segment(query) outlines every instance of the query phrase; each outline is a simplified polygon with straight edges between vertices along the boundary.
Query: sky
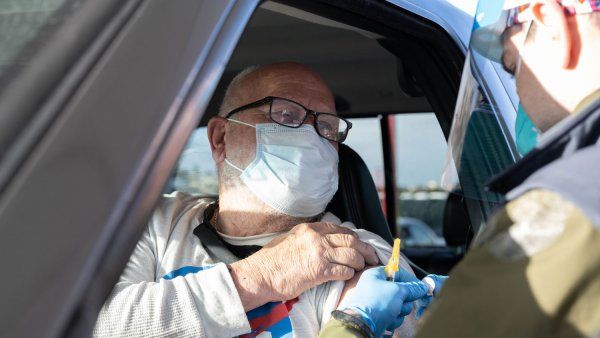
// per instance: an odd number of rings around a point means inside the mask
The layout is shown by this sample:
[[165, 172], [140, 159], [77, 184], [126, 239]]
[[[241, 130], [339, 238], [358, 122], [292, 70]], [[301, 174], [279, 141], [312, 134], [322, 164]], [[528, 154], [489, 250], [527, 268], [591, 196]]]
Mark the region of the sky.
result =
[[[426, 186], [430, 181], [439, 182], [442, 170], [446, 147], [446, 143], [440, 127], [433, 113], [418, 113], [416, 114], [406, 114], [394, 116], [395, 134], [395, 153], [396, 179], [397, 185], [404, 187]], [[362, 118], [360, 119], [351, 119], [353, 126], [345, 143], [358, 152], [369, 168], [377, 184], [383, 184], [383, 163], [380, 126], [379, 118]]]

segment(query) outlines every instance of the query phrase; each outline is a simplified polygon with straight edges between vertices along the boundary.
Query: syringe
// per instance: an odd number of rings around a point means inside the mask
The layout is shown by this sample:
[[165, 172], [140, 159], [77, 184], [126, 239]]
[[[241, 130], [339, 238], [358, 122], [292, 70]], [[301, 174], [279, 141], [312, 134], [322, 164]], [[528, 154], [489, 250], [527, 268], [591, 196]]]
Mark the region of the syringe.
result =
[[400, 253], [401, 241], [399, 238], [395, 238], [393, 247], [392, 254], [387, 264], [384, 269], [386, 276], [387, 281], [395, 281], [395, 274], [399, 271], [400, 257]]

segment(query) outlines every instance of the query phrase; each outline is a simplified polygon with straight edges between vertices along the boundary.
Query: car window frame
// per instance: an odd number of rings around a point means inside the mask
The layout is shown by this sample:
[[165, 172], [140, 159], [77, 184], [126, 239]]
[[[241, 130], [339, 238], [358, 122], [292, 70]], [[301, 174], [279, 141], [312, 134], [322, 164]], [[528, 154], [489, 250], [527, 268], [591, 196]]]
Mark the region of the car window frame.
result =
[[[258, 1], [182, 2], [166, 2], [151, 0], [141, 3], [99, 53], [99, 57], [83, 75], [80, 84], [63, 98], [59, 116], [48, 123], [30, 149], [20, 149], [19, 155], [24, 158], [7, 186], [0, 194], [0, 235], [3, 267], [11, 271], [11, 277], [0, 291], [0, 326], [4, 336], [90, 336], [98, 312], [121, 272], [143, 230], [168, 177], [168, 168], [172, 167], [194, 125], [198, 123], [224, 69], [223, 59], [229, 58]], [[110, 95], [115, 83], [132, 91]], [[131, 61], [140, 53], [148, 57], [132, 66]], [[156, 104], [154, 112], [145, 111], [144, 106], [152, 102]], [[148, 80], [154, 74], [163, 74], [160, 82]], [[105, 141], [119, 136], [122, 146]], [[60, 94], [50, 90], [46, 94], [50, 101]], [[143, 91], [156, 91], [142, 101]], [[36, 250], [22, 250], [24, 241]], [[69, 81], [67, 73], [58, 82]]]

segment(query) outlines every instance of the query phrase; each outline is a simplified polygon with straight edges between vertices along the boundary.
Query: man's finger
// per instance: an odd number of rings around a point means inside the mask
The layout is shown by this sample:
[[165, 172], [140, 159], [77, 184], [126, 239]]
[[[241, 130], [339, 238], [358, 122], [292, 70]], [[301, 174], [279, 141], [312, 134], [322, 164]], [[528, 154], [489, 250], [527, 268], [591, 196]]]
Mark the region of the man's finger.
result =
[[334, 247], [347, 247], [352, 248], [358, 251], [364, 258], [366, 264], [371, 265], [376, 265], [380, 262], [373, 247], [364, 242], [359, 240], [357, 236], [353, 236], [346, 234], [327, 234], [326, 238], [330, 244]]
[[357, 250], [350, 248], [345, 247], [335, 248], [335, 247], [327, 250], [325, 254], [325, 258], [331, 263], [344, 265], [349, 267], [357, 271], [363, 270], [365, 266], [365, 260], [363, 256]]
[[316, 231], [322, 234], [346, 234], [351, 235], [356, 237], [358, 236], [355, 232], [350, 229], [328, 222], [316, 222], [314, 223], [310, 223], [309, 226]]
[[355, 275], [355, 270], [349, 267], [344, 265], [334, 264], [329, 264], [326, 268], [323, 275], [323, 281], [329, 281], [334, 280], [345, 281], [351, 279]]

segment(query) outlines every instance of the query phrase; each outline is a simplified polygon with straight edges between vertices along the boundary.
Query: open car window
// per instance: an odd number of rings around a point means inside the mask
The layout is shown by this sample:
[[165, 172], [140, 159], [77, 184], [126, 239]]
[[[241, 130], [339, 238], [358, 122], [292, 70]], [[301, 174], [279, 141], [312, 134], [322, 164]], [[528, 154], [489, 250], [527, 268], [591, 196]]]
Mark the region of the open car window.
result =
[[171, 178], [165, 190], [166, 194], [175, 191], [180, 191], [195, 195], [214, 196], [218, 195], [218, 178], [216, 165], [212, 157], [208, 140], [206, 127], [201, 127], [194, 130], [180, 156], [175, 168], [174, 174]]
[[[418, 45], [403, 39], [394, 40], [386, 39], [381, 33], [339, 22], [318, 15], [318, 8], [309, 6], [306, 12], [273, 2], [265, 2], [254, 14], [229, 62], [215, 94], [206, 110], [214, 115], [218, 110], [226, 87], [235, 75], [248, 66], [280, 61], [296, 61], [307, 65], [319, 73], [331, 87], [335, 96], [338, 113], [352, 122], [353, 126], [345, 143], [361, 156], [375, 185], [377, 198], [392, 235], [404, 237], [404, 247], [418, 249], [416, 260], [431, 271], [444, 273], [459, 259], [472, 228], [461, 201], [457, 207], [448, 208], [450, 192], [441, 188], [440, 180], [455, 98], [451, 93], [452, 86], [440, 86], [434, 78], [441, 75], [432, 67], [423, 51], [417, 51]], [[190, 138], [185, 149], [181, 154], [165, 192], [177, 190], [195, 194], [215, 196], [217, 192], [217, 174], [207, 141], [206, 127], [199, 127]], [[457, 219], [461, 223], [452, 241], [446, 243], [444, 225], [457, 223]], [[453, 258], [446, 263], [430, 269], [439, 252], [447, 256], [446, 247]], [[459, 73], [452, 73], [455, 79], [458, 89]], [[201, 126], [207, 125], [209, 114], [201, 122]], [[453, 63], [449, 61], [443, 66], [452, 69]], [[390, 159], [394, 168], [386, 168]], [[357, 223], [359, 227], [370, 225]], [[414, 47], [415, 53], [407, 52]], [[416, 78], [422, 79], [417, 85]]]

